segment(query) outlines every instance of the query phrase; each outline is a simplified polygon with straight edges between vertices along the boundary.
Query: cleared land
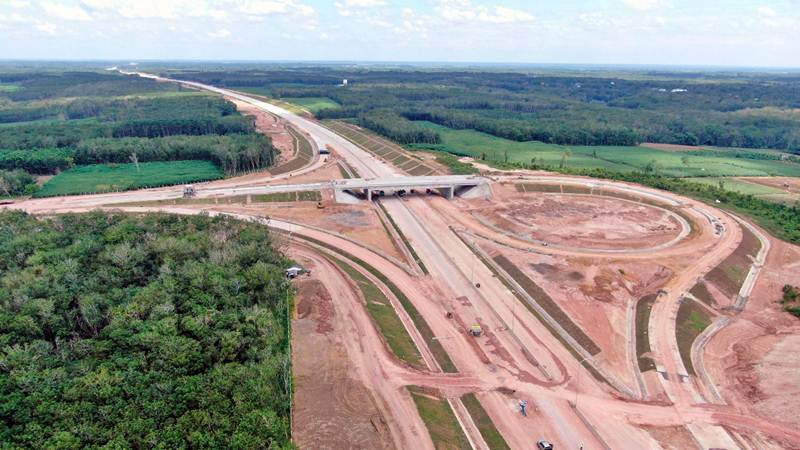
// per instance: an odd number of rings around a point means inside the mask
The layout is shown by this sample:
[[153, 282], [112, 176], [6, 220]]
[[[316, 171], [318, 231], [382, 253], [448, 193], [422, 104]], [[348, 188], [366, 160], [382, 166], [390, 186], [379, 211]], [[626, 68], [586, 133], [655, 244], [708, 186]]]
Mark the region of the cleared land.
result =
[[44, 197], [64, 195], [100, 193], [155, 187], [214, 180], [223, 178], [224, 174], [218, 166], [209, 161], [195, 161], [153, 162], [136, 164], [102, 164], [76, 167], [61, 173], [51, 179], [36, 193], [34, 197]]
[[494, 257], [494, 261], [516, 281], [567, 333], [580, 345], [588, 352], [592, 355], [599, 354], [601, 350], [590, 337], [586, 335], [583, 331], [558, 305], [547, 293], [525, 274], [505, 256], [499, 255]]
[[366, 303], [366, 309], [374, 320], [378, 328], [395, 355], [401, 360], [406, 362], [415, 367], [422, 369], [426, 367], [420, 353], [389, 300], [378, 287], [360, 272], [342, 261], [334, 258], [334, 262], [358, 285]]
[[442, 145], [417, 145], [412, 147], [434, 149], [479, 159], [485, 155], [486, 160], [500, 162], [506, 161], [506, 156], [508, 162], [535, 163], [544, 166], [578, 168], [602, 168], [617, 171], [644, 170], [649, 164], [654, 171], [660, 174], [682, 177], [756, 176], [800, 176], [800, 164], [771, 160], [753, 160], [740, 158], [688, 155], [673, 151], [665, 151], [647, 147], [623, 146], [573, 146], [550, 144], [535, 141], [523, 142], [512, 141], [472, 130], [455, 130], [427, 122], [417, 122], [425, 127], [433, 130], [440, 134], [442, 139]]
[[269, 170], [270, 174], [275, 175], [282, 174], [298, 170], [310, 163], [314, 156], [313, 147], [306, 137], [301, 133], [290, 127], [287, 127], [292, 138], [295, 151], [295, 157], [284, 163], [276, 167]]
[[338, 108], [341, 106], [330, 98], [324, 97], [303, 97], [299, 98], [281, 98], [282, 101], [296, 105], [297, 105], [314, 114], [323, 109], [333, 109]]
[[446, 399], [440, 397], [435, 391], [424, 389], [414, 386], [409, 386], [408, 389], [429, 432], [434, 445], [437, 450], [470, 450], [471, 446], [463, 432], [453, 411]]

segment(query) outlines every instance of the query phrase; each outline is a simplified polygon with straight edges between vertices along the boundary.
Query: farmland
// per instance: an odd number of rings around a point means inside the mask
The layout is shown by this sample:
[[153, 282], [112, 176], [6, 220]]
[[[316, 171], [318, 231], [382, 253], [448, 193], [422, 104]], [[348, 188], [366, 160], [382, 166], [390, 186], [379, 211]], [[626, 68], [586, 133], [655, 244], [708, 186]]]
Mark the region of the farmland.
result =
[[516, 162], [550, 167], [585, 168], [599, 168], [616, 171], [642, 171], [646, 169], [658, 174], [679, 177], [767, 176], [800, 176], [800, 164], [771, 160], [755, 160], [740, 158], [697, 155], [638, 146], [574, 146], [550, 144], [539, 142], [518, 142], [471, 130], [454, 130], [428, 122], [416, 122], [422, 126], [439, 134], [442, 140], [442, 144], [413, 144], [417, 148], [429, 148], [496, 162]]
[[175, 161], [173, 162], [157, 162], [134, 164], [100, 164], [76, 167], [61, 173], [48, 181], [34, 196], [39, 197], [120, 191], [149, 187], [154, 187], [213, 180], [223, 178], [223, 173], [219, 167], [208, 161]]

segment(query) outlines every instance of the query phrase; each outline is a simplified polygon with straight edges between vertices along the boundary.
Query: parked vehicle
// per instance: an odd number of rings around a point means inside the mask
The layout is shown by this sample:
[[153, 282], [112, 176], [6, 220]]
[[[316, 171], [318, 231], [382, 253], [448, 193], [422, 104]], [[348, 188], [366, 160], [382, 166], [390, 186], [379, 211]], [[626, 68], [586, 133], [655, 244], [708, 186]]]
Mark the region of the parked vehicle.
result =
[[549, 441], [542, 439], [537, 442], [537, 447], [541, 450], [552, 450], [554, 449], [553, 445]]

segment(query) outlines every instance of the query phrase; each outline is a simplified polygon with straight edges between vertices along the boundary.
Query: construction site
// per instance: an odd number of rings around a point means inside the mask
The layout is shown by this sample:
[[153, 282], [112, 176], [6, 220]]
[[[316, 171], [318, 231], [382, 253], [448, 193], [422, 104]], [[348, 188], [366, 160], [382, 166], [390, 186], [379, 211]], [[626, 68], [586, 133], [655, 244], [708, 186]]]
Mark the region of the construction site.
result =
[[295, 390], [292, 420], [293, 441], [301, 448], [422, 449], [618, 449], [772, 449], [800, 447], [800, 385], [798, 381], [800, 324], [777, 303], [785, 283], [800, 280], [800, 247], [778, 240], [748, 221], [705, 203], [633, 184], [528, 170], [500, 171], [463, 158], [480, 172], [474, 175], [454, 175], [426, 154], [408, 151], [352, 124], [332, 126], [248, 95], [216, 87], [140, 74], [152, 79], [217, 93], [235, 102], [241, 112], [256, 116], [259, 131], [270, 136], [283, 156], [272, 170], [207, 183], [107, 194], [36, 199], [3, 206], [42, 215], [98, 209], [224, 215], [262, 223], [277, 234], [283, 251], [298, 265], [292, 344]]

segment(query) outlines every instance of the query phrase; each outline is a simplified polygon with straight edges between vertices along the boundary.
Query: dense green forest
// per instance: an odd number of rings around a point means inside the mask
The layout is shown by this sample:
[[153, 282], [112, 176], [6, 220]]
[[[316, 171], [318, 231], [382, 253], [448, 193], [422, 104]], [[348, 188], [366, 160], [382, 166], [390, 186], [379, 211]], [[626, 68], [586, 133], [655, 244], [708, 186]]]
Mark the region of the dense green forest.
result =
[[[192, 160], [206, 160], [216, 164], [228, 175], [264, 168], [274, 164], [275, 152], [268, 137], [256, 132], [253, 118], [239, 114], [234, 105], [218, 96], [186, 90], [172, 84], [112, 73], [43, 71], [39, 72], [6, 70], [0, 70], [0, 83], [15, 89], [0, 91], [0, 170], [8, 171], [21, 170], [38, 175], [58, 173], [76, 165], [113, 163]], [[24, 192], [16, 188], [15, 194]]]
[[[457, 129], [472, 129], [513, 140], [578, 145], [633, 145], [646, 142], [727, 147], [768, 148], [800, 152], [800, 78], [797, 74], [671, 73], [568, 73], [442, 69], [377, 69], [337, 66], [318, 67], [298, 66], [218, 71], [212, 70], [183, 70], [169, 75], [217, 85], [241, 88], [279, 98], [330, 98], [341, 106], [317, 111], [318, 118], [353, 118], [364, 126], [402, 143], [435, 143], [437, 138], [412, 122], [422, 120]], [[339, 86], [343, 79], [348, 79], [348, 86]]]
[[282, 272], [289, 262], [277, 252], [269, 232], [264, 227], [227, 218], [187, 217], [160, 214], [133, 216], [97, 213], [40, 219], [17, 212], [0, 213], [0, 448], [197, 448], [220, 449], [290, 448], [289, 408], [291, 396], [291, 358], [287, 350], [291, 289]]

